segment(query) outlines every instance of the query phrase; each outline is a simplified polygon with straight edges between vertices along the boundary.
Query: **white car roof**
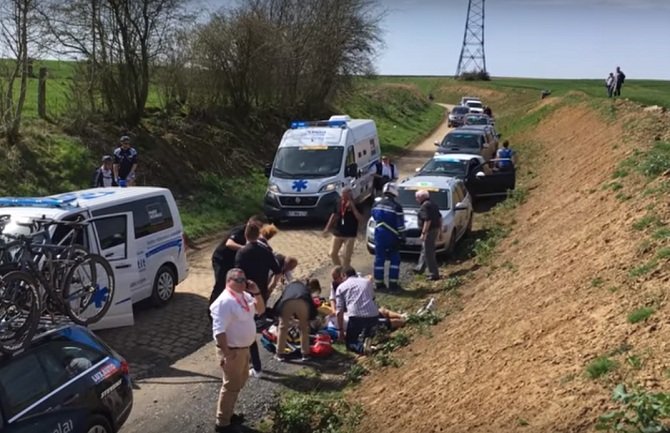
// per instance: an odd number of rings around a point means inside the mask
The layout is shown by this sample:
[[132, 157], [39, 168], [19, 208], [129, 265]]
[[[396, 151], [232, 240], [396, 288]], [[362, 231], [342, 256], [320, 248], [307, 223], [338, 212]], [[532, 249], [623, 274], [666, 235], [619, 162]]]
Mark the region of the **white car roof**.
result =
[[454, 161], [452, 160], [461, 161], [469, 161], [473, 159], [476, 159], [480, 161], [480, 163], [484, 163], [485, 159], [480, 155], [475, 154], [455, 153], [448, 154], [439, 154], [434, 156], [433, 159], [439, 161]]
[[131, 187], [127, 188], [115, 187], [108, 187], [104, 188], [92, 188], [43, 197], [32, 198], [28, 197], [18, 197], [0, 198], [0, 214], [10, 214], [19, 217], [34, 217], [43, 215], [50, 218], [56, 218], [63, 215], [95, 207], [102, 204], [109, 205], [127, 202], [128, 200], [152, 196], [165, 193], [170, 194], [169, 189], [154, 187]]

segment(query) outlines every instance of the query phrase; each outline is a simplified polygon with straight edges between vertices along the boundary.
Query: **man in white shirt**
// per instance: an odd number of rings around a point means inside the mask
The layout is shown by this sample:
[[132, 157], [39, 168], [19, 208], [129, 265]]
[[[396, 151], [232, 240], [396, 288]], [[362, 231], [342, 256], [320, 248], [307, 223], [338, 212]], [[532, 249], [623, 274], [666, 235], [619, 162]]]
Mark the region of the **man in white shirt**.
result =
[[265, 310], [264, 301], [256, 284], [247, 279], [243, 271], [238, 268], [233, 268], [226, 274], [226, 287], [210, 307], [212, 322], [213, 335], [217, 348], [217, 354], [223, 373], [223, 381], [219, 396], [215, 431], [219, 433], [239, 432], [235, 424], [243, 421], [243, 416], [234, 414], [234, 407], [239, 393], [248, 379], [250, 355], [249, 348], [256, 340], [256, 326], [254, 318], [255, 314], [263, 314]]
[[380, 195], [384, 185], [389, 182], [394, 181], [398, 179], [398, 175], [395, 164], [392, 163], [388, 157], [388, 156], [381, 156], [381, 161], [372, 166], [374, 167], [374, 186], [376, 195]]

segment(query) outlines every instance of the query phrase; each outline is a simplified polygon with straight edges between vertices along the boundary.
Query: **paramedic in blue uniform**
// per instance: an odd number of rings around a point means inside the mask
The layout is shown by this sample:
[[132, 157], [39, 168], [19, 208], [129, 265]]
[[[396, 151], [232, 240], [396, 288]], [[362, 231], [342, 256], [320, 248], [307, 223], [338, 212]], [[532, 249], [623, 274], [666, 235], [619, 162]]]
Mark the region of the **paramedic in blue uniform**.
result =
[[393, 183], [386, 183], [383, 189], [383, 198], [372, 208], [372, 216], [376, 224], [374, 234], [375, 248], [374, 277], [377, 290], [387, 289], [384, 283], [384, 266], [387, 258], [390, 262], [389, 275], [389, 290], [394, 291], [402, 290], [399, 284], [400, 246], [405, 239], [404, 215], [402, 206], [396, 200], [398, 193], [397, 186]]

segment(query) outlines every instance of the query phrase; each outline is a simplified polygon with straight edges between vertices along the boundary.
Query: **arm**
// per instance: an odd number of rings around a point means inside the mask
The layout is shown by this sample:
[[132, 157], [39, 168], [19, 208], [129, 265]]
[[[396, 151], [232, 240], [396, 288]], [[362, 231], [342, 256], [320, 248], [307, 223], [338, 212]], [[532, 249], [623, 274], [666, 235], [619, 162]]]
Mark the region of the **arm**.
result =
[[339, 340], [344, 340], [346, 331], [344, 328], [344, 312], [342, 311], [338, 311], [337, 314], [337, 320], [339, 333], [338, 334]]
[[425, 220], [423, 225], [420, 237], [423, 241], [424, 240], [427, 234], [430, 227], [430, 222], [429, 220]]
[[362, 215], [359, 211], [357, 207], [353, 202], [354, 201], [350, 201], [350, 207], [356, 219], [359, 223], [364, 222], [364, 219]]
[[334, 223], [336, 216], [334, 212], [329, 218], [329, 219], [323, 231], [325, 235], [332, 227]]
[[130, 176], [134, 175], [135, 172], [137, 167], [137, 163], [134, 163], [131, 168], [129, 175]]
[[223, 354], [224, 358], [225, 359], [220, 362], [222, 367], [225, 361], [224, 360], [230, 358], [233, 352], [229, 349], [225, 333], [221, 333], [216, 335], [216, 343], [218, 348], [220, 348]]
[[113, 165], [113, 170], [114, 178], [118, 179], [119, 165], [116, 161]]
[[254, 299], [254, 303], [256, 314], [261, 315], [265, 312], [266, 309], [265, 304], [258, 287], [253, 281], [249, 281], [249, 283], [247, 287], [247, 291], [252, 295]]

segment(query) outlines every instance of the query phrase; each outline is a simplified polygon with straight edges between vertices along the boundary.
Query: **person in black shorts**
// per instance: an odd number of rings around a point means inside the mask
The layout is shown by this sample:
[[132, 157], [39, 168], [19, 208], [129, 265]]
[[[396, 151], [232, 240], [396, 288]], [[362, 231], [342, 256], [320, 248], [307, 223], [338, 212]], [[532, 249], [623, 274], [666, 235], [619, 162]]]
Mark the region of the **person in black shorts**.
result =
[[121, 146], [114, 150], [114, 163], [113, 167], [114, 173], [114, 177], [118, 180], [119, 186], [135, 186], [136, 171], [138, 158], [138, 153], [130, 144], [130, 138], [127, 136], [122, 136], [120, 140]]

